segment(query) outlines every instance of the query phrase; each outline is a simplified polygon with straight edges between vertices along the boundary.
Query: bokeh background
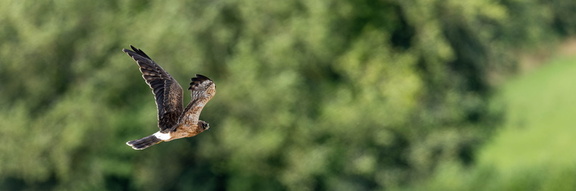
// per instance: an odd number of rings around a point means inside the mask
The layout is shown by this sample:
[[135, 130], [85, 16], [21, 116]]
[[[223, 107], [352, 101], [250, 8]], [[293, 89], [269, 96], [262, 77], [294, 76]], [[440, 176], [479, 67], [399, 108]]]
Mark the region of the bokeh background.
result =
[[[0, 167], [0, 190], [361, 190], [574, 190], [576, 186], [576, 127], [576, 41], [570, 39], [576, 32], [576, 0], [304, 0], [282, 1], [245, 0], [109, 0], [87, 1], [70, 0], [42, 1], [0, 0]], [[156, 109], [151, 92], [141, 77], [136, 64], [120, 50], [131, 44], [142, 49], [187, 88], [190, 77], [197, 73], [212, 77], [219, 91], [200, 116], [211, 124], [211, 129], [196, 137], [160, 144], [141, 151], [133, 151], [125, 142], [156, 132]], [[185, 104], [190, 94], [185, 92]]]

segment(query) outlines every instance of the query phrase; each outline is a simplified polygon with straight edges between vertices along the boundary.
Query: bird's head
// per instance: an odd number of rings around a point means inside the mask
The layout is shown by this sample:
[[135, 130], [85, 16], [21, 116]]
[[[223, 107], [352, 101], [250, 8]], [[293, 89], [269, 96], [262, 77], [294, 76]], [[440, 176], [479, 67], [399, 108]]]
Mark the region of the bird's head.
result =
[[199, 120], [198, 123], [199, 130], [201, 131], [201, 132], [209, 129], [210, 128], [209, 123], [208, 123], [204, 121]]

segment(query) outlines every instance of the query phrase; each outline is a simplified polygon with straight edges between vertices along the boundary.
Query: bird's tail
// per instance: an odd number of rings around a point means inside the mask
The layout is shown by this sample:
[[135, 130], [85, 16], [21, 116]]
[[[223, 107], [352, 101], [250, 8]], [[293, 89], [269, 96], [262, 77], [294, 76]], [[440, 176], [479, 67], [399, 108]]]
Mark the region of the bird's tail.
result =
[[159, 143], [163, 141], [154, 135], [151, 135], [140, 139], [129, 141], [126, 144], [132, 147], [133, 149], [138, 150], [142, 150], [151, 146]]

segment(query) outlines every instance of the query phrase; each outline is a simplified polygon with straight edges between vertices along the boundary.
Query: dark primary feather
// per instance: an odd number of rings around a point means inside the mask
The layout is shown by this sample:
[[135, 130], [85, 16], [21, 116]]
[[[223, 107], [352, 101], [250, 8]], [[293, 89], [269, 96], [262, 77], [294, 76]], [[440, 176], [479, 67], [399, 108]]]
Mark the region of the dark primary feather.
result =
[[191, 82], [190, 85], [188, 89], [191, 90], [199, 88], [199, 87], [201, 84], [203, 82], [207, 80], [211, 81], [212, 80], [205, 76], [200, 74], [196, 74], [196, 77], [191, 78]]
[[144, 57], [150, 59], [148, 60], [152, 61], [150, 57], [141, 50], [134, 47], [135, 46], [130, 45], [131, 49], [135, 51], [133, 52], [135, 52]]
[[178, 119], [183, 110], [182, 105], [182, 89], [176, 80], [165, 71], [146, 54], [141, 50], [136, 48], [131, 45], [132, 50], [124, 49], [123, 50], [136, 61], [140, 68], [142, 75], [146, 82], [152, 90], [154, 95], [158, 111], [158, 127], [163, 131], [170, 131], [173, 126], [178, 123]]

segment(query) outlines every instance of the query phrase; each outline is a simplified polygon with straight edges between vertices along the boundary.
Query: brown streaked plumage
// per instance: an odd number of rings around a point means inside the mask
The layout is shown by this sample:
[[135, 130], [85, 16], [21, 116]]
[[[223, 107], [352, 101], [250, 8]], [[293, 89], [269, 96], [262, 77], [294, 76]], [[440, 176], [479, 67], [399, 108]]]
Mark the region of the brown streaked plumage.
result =
[[140, 139], [129, 141], [126, 144], [137, 150], [141, 150], [158, 143], [170, 141], [176, 139], [194, 136], [208, 129], [209, 125], [206, 121], [199, 120], [199, 116], [206, 103], [214, 96], [216, 92], [214, 82], [207, 77], [199, 74], [192, 78], [188, 89], [191, 91], [191, 101], [184, 110], [182, 106], [182, 89], [178, 82], [141, 50], [136, 48], [131, 45], [132, 50], [124, 49], [122, 50], [134, 59], [139, 66], [144, 79], [151, 89], [155, 97], [158, 114], [158, 126], [160, 130], [152, 135]]

